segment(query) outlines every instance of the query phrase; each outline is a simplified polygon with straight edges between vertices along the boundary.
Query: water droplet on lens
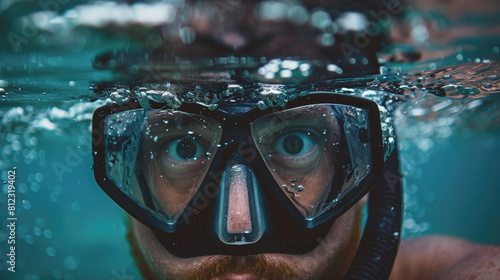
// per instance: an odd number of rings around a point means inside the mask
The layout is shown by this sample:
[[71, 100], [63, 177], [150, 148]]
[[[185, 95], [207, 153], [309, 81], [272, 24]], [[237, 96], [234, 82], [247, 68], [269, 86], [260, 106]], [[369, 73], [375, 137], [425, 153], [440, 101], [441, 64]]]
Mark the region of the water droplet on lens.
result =
[[237, 165], [234, 165], [231, 169], [232, 172], [237, 172], [241, 171], [241, 167]]

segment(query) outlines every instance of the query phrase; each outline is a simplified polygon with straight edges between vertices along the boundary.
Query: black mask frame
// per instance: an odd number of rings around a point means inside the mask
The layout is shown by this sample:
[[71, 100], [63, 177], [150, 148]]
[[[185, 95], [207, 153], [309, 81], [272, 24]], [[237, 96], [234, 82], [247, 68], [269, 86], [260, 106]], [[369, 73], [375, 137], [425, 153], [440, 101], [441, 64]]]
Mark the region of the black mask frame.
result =
[[[316, 92], [289, 102], [282, 108], [269, 108], [263, 111], [248, 103], [222, 104], [215, 110], [196, 104], [184, 104], [175, 110], [207, 116], [219, 121], [223, 126], [223, 134], [221, 142], [232, 140], [230, 145], [221, 146], [217, 151], [206, 177], [195, 195], [175, 224], [165, 223], [161, 216], [138, 203], [118, 187], [107, 177], [105, 164], [104, 119], [111, 114], [142, 108], [136, 100], [132, 100], [127, 104], [121, 106], [114, 104], [97, 109], [94, 114], [92, 126], [94, 165], [95, 178], [100, 187], [119, 205], [131, 215], [153, 230], [158, 239], [168, 251], [179, 257], [185, 258], [206, 255], [248, 255], [266, 253], [300, 254], [310, 251], [316, 247], [332, 226], [336, 218], [349, 209], [375, 185], [383, 173], [384, 167], [383, 144], [379, 111], [376, 103], [368, 99], [325, 92]], [[356, 188], [342, 197], [338, 204], [314, 220], [310, 221], [305, 220], [301, 213], [293, 206], [277, 185], [258, 152], [251, 138], [241, 137], [250, 135], [250, 123], [259, 117], [273, 112], [313, 104], [322, 104], [324, 103], [342, 104], [366, 109], [369, 117], [372, 153], [372, 170]], [[247, 164], [253, 169], [261, 187], [266, 222], [266, 229], [261, 239], [255, 243], [241, 246], [226, 244], [220, 241], [215, 231], [215, 206], [217, 190], [206, 188], [209, 184], [218, 186], [221, 172], [229, 162]], [[166, 109], [164, 104], [152, 103], [151, 107], [155, 109]]]

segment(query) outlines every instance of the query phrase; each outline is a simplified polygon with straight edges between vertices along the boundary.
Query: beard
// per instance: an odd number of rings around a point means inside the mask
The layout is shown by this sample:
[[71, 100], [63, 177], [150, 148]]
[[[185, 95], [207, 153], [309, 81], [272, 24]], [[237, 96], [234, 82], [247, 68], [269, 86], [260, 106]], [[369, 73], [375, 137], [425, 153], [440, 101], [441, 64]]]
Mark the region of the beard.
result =
[[289, 265], [283, 262], [274, 261], [270, 261], [261, 255], [256, 255], [254, 256], [226, 256], [218, 257], [201, 265], [187, 276], [186, 279], [191, 280], [224, 279], [231, 275], [244, 275], [248, 277], [248, 279], [267, 279], [271, 280], [286, 279], [299, 279], [298, 275], [293, 271]]
[[[246, 276], [248, 280], [260, 279], [273, 280], [296, 280], [301, 279], [299, 276], [287, 263], [278, 261], [271, 261], [262, 255], [255, 255], [251, 256], [220, 256], [211, 258], [197, 267], [182, 279], [191, 280], [225, 279], [232, 275], [242, 275]], [[130, 218], [129, 221], [129, 229], [126, 237], [131, 247], [131, 252], [135, 260], [137, 267], [144, 279], [165, 279], [166, 276], [158, 275], [151, 270], [147, 263], [146, 257], [141, 250], [134, 232]]]

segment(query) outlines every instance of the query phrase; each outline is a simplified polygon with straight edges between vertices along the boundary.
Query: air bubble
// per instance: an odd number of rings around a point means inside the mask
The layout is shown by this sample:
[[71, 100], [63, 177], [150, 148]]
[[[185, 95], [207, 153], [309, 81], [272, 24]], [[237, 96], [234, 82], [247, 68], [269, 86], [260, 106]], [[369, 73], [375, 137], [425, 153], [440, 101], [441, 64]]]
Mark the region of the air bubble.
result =
[[288, 78], [292, 77], [292, 71], [287, 69], [283, 69], [285, 70], [281, 70], [280, 73], [281, 78]]
[[26, 235], [24, 238], [26, 243], [31, 245], [34, 244], [34, 240], [33, 236], [29, 235]]
[[71, 270], [76, 270], [74, 269], [78, 268], [79, 264], [77, 260], [74, 256], [71, 255], [66, 257], [63, 260], [63, 264], [66, 269]]
[[64, 276], [63, 275], [61, 271], [56, 269], [56, 270], [53, 271], [52, 274], [55, 279], [60, 279]]
[[24, 194], [25, 193], [27, 192], [27, 185], [24, 183], [20, 183], [18, 187], [19, 192]]
[[50, 239], [52, 239], [53, 235], [52, 231], [48, 229], [47, 229], [45, 230], [44, 230], [43, 234], [45, 238]]
[[309, 70], [311, 67], [312, 66], [308, 63], [302, 63], [299, 67], [300, 71], [304, 72]]
[[33, 230], [33, 233], [37, 236], [41, 236], [42, 234], [42, 230], [37, 226], [35, 226]]
[[59, 196], [54, 193], [51, 193], [49, 196], [50, 200], [53, 202], [57, 202], [59, 200]]
[[330, 16], [326, 11], [317, 9], [319, 10], [314, 11], [311, 16], [311, 20], [312, 25], [319, 29], [323, 29], [327, 27], [331, 24], [331, 20]]
[[59, 196], [62, 195], [63, 191], [63, 187], [59, 185], [57, 185], [54, 189], [54, 193]]
[[34, 182], [32, 183], [31, 183], [30, 187], [31, 191], [36, 192], [38, 192], [40, 189], [39, 184], [35, 182]]
[[334, 72], [338, 74], [342, 74], [343, 72], [343, 71], [340, 67], [335, 64], [330, 64], [328, 65], [327, 66], [327, 71], [332, 72]]
[[307, 10], [303, 7], [298, 5], [291, 7], [288, 11], [288, 15], [287, 13], [288, 20], [298, 25], [306, 23], [309, 19], [309, 15], [307, 14]]
[[39, 183], [42, 183], [43, 181], [43, 177], [42, 173], [38, 172], [37, 172], [34, 177], [35, 181]]
[[52, 247], [48, 247], [46, 250], [47, 255], [51, 257], [55, 257], [56, 256], [56, 252], [54, 248]]
[[45, 220], [41, 217], [37, 218], [35, 221], [36, 225], [37, 225], [42, 228], [45, 226]]
[[31, 204], [29, 200], [22, 200], [22, 204], [24, 209], [27, 210], [31, 209]]

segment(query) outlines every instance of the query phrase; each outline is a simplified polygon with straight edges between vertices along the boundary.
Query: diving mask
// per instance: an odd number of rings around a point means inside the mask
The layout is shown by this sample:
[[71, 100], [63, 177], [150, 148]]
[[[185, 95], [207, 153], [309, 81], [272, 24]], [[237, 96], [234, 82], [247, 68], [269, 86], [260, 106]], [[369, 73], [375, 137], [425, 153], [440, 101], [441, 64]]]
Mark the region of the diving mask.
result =
[[383, 172], [385, 159], [392, 149], [384, 137], [384, 125], [377, 103], [369, 99], [326, 92], [316, 92], [286, 103], [284, 107], [260, 109], [253, 103], [244, 102], [221, 104], [214, 110], [198, 104], [185, 104], [174, 110], [162, 104], [153, 104], [151, 109], [142, 108], [135, 99], [124, 105], [114, 104], [100, 108], [94, 113], [93, 124], [94, 167], [96, 180], [103, 190], [131, 215], [151, 228], [162, 243], [170, 252], [179, 257], [190, 257], [215, 254], [245, 255], [271, 252], [295, 254], [308, 252], [317, 246], [317, 239], [325, 236], [335, 219], [355, 204], [376, 182]]

